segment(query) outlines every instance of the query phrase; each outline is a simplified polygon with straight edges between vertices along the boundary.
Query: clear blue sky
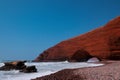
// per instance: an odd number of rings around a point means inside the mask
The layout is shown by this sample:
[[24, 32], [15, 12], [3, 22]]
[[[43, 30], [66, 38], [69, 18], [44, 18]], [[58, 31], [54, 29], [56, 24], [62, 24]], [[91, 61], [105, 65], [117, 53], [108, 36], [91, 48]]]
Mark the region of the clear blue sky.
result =
[[0, 60], [10, 60], [19, 59], [17, 60], [24, 59], [32, 59], [36, 58], [39, 54], [40, 53], [46, 49], [54, 45], [63, 40], [65, 40], [75, 36], [79, 35], [96, 28], [103, 25], [110, 20], [118, 16], [120, 16], [120, 0], [0, 0]]

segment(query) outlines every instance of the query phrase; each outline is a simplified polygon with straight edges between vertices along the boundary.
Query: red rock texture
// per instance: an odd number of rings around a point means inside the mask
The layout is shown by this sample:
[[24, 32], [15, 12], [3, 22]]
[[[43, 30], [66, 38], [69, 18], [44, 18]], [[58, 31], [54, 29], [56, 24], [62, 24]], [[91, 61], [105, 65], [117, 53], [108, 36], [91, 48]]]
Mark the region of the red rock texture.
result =
[[70, 59], [75, 52], [82, 49], [86, 51], [92, 56], [99, 57], [97, 58], [104, 59], [118, 59], [119, 61], [120, 57], [120, 17], [118, 17], [114, 19], [107, 23], [105, 26], [97, 28], [97, 29], [91, 31], [76, 37], [63, 41], [52, 47], [46, 50], [35, 59], [35, 61], [60, 61]]

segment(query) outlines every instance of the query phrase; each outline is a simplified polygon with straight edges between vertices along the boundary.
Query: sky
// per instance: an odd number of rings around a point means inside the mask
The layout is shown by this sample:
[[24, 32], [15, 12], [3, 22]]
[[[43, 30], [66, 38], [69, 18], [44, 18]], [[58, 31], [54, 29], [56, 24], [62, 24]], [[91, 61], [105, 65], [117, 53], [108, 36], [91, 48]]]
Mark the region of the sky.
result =
[[104, 25], [105, 24], [110, 20], [118, 16], [120, 16], [120, 0], [0, 0], [0, 60], [32, 60], [34, 59], [41, 53], [45, 50], [64, 40], [74, 37], [87, 32], [94, 29]]

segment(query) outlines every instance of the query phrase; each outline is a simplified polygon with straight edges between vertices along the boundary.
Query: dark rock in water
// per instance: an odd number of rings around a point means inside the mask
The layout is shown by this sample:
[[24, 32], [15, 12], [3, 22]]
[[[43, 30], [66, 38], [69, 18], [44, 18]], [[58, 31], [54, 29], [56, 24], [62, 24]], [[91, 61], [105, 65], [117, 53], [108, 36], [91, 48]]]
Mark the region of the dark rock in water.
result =
[[77, 51], [76, 51], [70, 59], [70, 61], [80, 62], [84, 62], [91, 58], [92, 56], [86, 51], [82, 49]]
[[83, 49], [87, 51], [91, 55], [97, 57], [101, 59], [120, 60], [120, 16], [114, 19], [109, 22], [104, 26], [88, 32], [79, 36], [77, 36], [73, 38], [63, 41], [52, 47], [46, 50], [38, 56], [35, 60], [36, 61], [52, 61], [50, 60], [54, 61], [58, 60], [61, 61], [67, 59], [68, 59], [73, 55], [74, 55], [75, 52], [81, 49]]
[[0, 66], [0, 70], [8, 71], [11, 70], [15, 69], [15, 66], [11, 65], [12, 64], [8, 64], [6, 65], [5, 65], [1, 67]]
[[11, 70], [20, 70], [20, 72], [28, 73], [37, 72], [37, 70], [35, 66], [26, 66], [25, 63], [27, 61], [15, 61], [13, 62], [8, 62], [4, 63], [4, 66], [0, 67], [0, 70], [8, 71]]
[[27, 61], [15, 61], [17, 62], [12, 62], [12, 64], [16, 67], [14, 68], [19, 70], [22, 69], [26, 67], [26, 65], [24, 63]]
[[0, 67], [0, 70], [14, 70], [12, 69], [19, 70], [25, 68], [27, 66], [23, 63], [25, 63], [25, 61], [16, 61], [12, 62], [8, 62], [4, 63], [4, 66]]
[[29, 66], [21, 70], [20, 71], [20, 72], [29, 73], [37, 72], [37, 70], [35, 66]]

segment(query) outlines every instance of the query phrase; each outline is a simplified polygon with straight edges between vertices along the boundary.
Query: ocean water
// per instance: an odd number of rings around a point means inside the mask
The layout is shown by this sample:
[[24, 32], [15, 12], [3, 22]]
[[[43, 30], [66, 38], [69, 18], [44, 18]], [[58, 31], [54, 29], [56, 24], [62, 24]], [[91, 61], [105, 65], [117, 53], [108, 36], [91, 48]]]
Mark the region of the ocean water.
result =
[[[4, 71], [0, 71], [0, 80], [30, 80], [35, 78], [38, 77], [51, 74], [52, 73], [54, 73], [60, 70], [65, 69], [80, 68], [86, 67], [101, 66], [105, 64], [88, 63], [84, 62], [74, 63], [70, 63], [66, 61], [64, 62], [30, 62], [32, 63], [28, 62], [30, 63], [24, 63], [28, 66], [35, 65], [38, 70], [38, 72], [36, 73], [24, 73], [17, 71], [19, 70]], [[4, 65], [3, 63], [0, 63], [0, 67]]]

